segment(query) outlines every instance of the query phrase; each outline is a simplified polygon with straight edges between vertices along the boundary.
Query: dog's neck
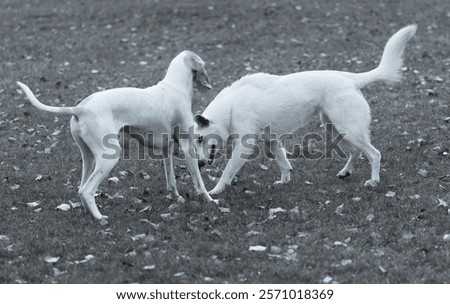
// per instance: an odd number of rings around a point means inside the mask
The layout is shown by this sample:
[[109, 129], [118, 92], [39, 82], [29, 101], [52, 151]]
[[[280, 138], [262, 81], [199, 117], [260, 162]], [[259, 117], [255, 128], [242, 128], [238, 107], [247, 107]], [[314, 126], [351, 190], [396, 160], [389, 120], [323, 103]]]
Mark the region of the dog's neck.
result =
[[177, 89], [185, 91], [192, 99], [193, 93], [193, 78], [192, 71], [186, 64], [183, 56], [179, 55], [173, 59], [169, 66], [165, 76], [162, 81], [169, 84], [175, 86]]

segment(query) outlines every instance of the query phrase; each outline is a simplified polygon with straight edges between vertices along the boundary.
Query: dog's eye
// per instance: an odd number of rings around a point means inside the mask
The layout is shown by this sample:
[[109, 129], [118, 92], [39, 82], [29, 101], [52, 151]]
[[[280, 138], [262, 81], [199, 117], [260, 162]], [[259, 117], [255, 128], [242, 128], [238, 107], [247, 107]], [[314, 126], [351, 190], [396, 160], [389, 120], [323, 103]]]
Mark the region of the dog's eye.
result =
[[201, 136], [198, 138], [198, 142], [201, 143], [202, 143], [203, 139], [203, 136]]

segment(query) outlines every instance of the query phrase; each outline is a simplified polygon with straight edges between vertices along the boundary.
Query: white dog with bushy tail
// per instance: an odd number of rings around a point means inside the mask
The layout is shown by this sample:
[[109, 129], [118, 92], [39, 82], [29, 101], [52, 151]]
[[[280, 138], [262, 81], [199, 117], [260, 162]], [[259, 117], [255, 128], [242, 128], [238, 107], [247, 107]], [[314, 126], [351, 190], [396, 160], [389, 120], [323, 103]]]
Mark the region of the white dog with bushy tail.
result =
[[[217, 150], [223, 149], [223, 145], [231, 134], [238, 135], [239, 139], [235, 140], [232, 155], [218, 183], [209, 193], [216, 194], [223, 191], [251, 154], [249, 150], [263, 134], [264, 129], [269, 126], [271, 133], [279, 135], [291, 133], [307, 124], [318, 113], [327, 132], [336, 131], [345, 135], [343, 140], [350, 153], [346, 165], [336, 176], [343, 178], [349, 176], [352, 172], [355, 162], [363, 152], [371, 164], [371, 178], [363, 185], [375, 187], [380, 181], [379, 177], [381, 154], [371, 143], [369, 129], [371, 120], [370, 107], [360, 91], [364, 86], [377, 81], [392, 83], [400, 81], [404, 50], [407, 42], [416, 32], [417, 25], [410, 25], [396, 32], [386, 44], [379, 66], [371, 71], [363, 73], [354, 73], [338, 71], [309, 71], [280, 76], [261, 73], [245, 76], [220, 92], [201, 115], [194, 116], [197, 125], [195, 132], [201, 136], [195, 141], [201, 158], [200, 165], [213, 162]], [[291, 166], [286, 156], [286, 152], [278, 138], [272, 139], [263, 138], [269, 146], [281, 170], [281, 180], [275, 183], [287, 183], [290, 179]], [[251, 133], [256, 136], [248, 138], [243, 143], [243, 138]], [[216, 135], [214, 140], [207, 140], [211, 134]]]

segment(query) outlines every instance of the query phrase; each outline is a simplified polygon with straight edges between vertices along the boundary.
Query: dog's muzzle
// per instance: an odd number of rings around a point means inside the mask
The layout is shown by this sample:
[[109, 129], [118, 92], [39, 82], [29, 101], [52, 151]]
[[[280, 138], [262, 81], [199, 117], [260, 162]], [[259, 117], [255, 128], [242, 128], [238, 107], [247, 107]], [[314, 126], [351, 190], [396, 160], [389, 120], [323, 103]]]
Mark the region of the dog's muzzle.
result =
[[208, 162], [208, 164], [211, 165], [214, 161], [215, 156], [216, 152], [216, 146], [214, 143], [211, 147], [210, 159], [209, 157]]

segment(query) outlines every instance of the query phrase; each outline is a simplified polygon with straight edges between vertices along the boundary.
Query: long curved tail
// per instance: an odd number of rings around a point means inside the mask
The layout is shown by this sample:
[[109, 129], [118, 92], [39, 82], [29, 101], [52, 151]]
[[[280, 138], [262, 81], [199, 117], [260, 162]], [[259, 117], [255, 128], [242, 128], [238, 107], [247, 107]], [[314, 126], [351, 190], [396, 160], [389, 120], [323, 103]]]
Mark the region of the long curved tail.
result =
[[34, 106], [40, 110], [60, 114], [68, 114], [77, 116], [81, 113], [81, 109], [78, 107], [58, 107], [48, 106], [40, 102], [35, 96], [29, 88], [28, 86], [20, 82], [16, 82], [22, 89], [25, 93], [28, 98], [33, 105]]
[[402, 77], [401, 73], [401, 69], [403, 65], [403, 57], [405, 46], [409, 39], [413, 37], [417, 29], [417, 24], [412, 24], [401, 29], [392, 36], [388, 41], [384, 49], [382, 57], [379, 66], [373, 70], [364, 73], [354, 74], [353, 75], [357, 88], [361, 88], [372, 82], [381, 81], [388, 83], [392, 83], [400, 81]]

